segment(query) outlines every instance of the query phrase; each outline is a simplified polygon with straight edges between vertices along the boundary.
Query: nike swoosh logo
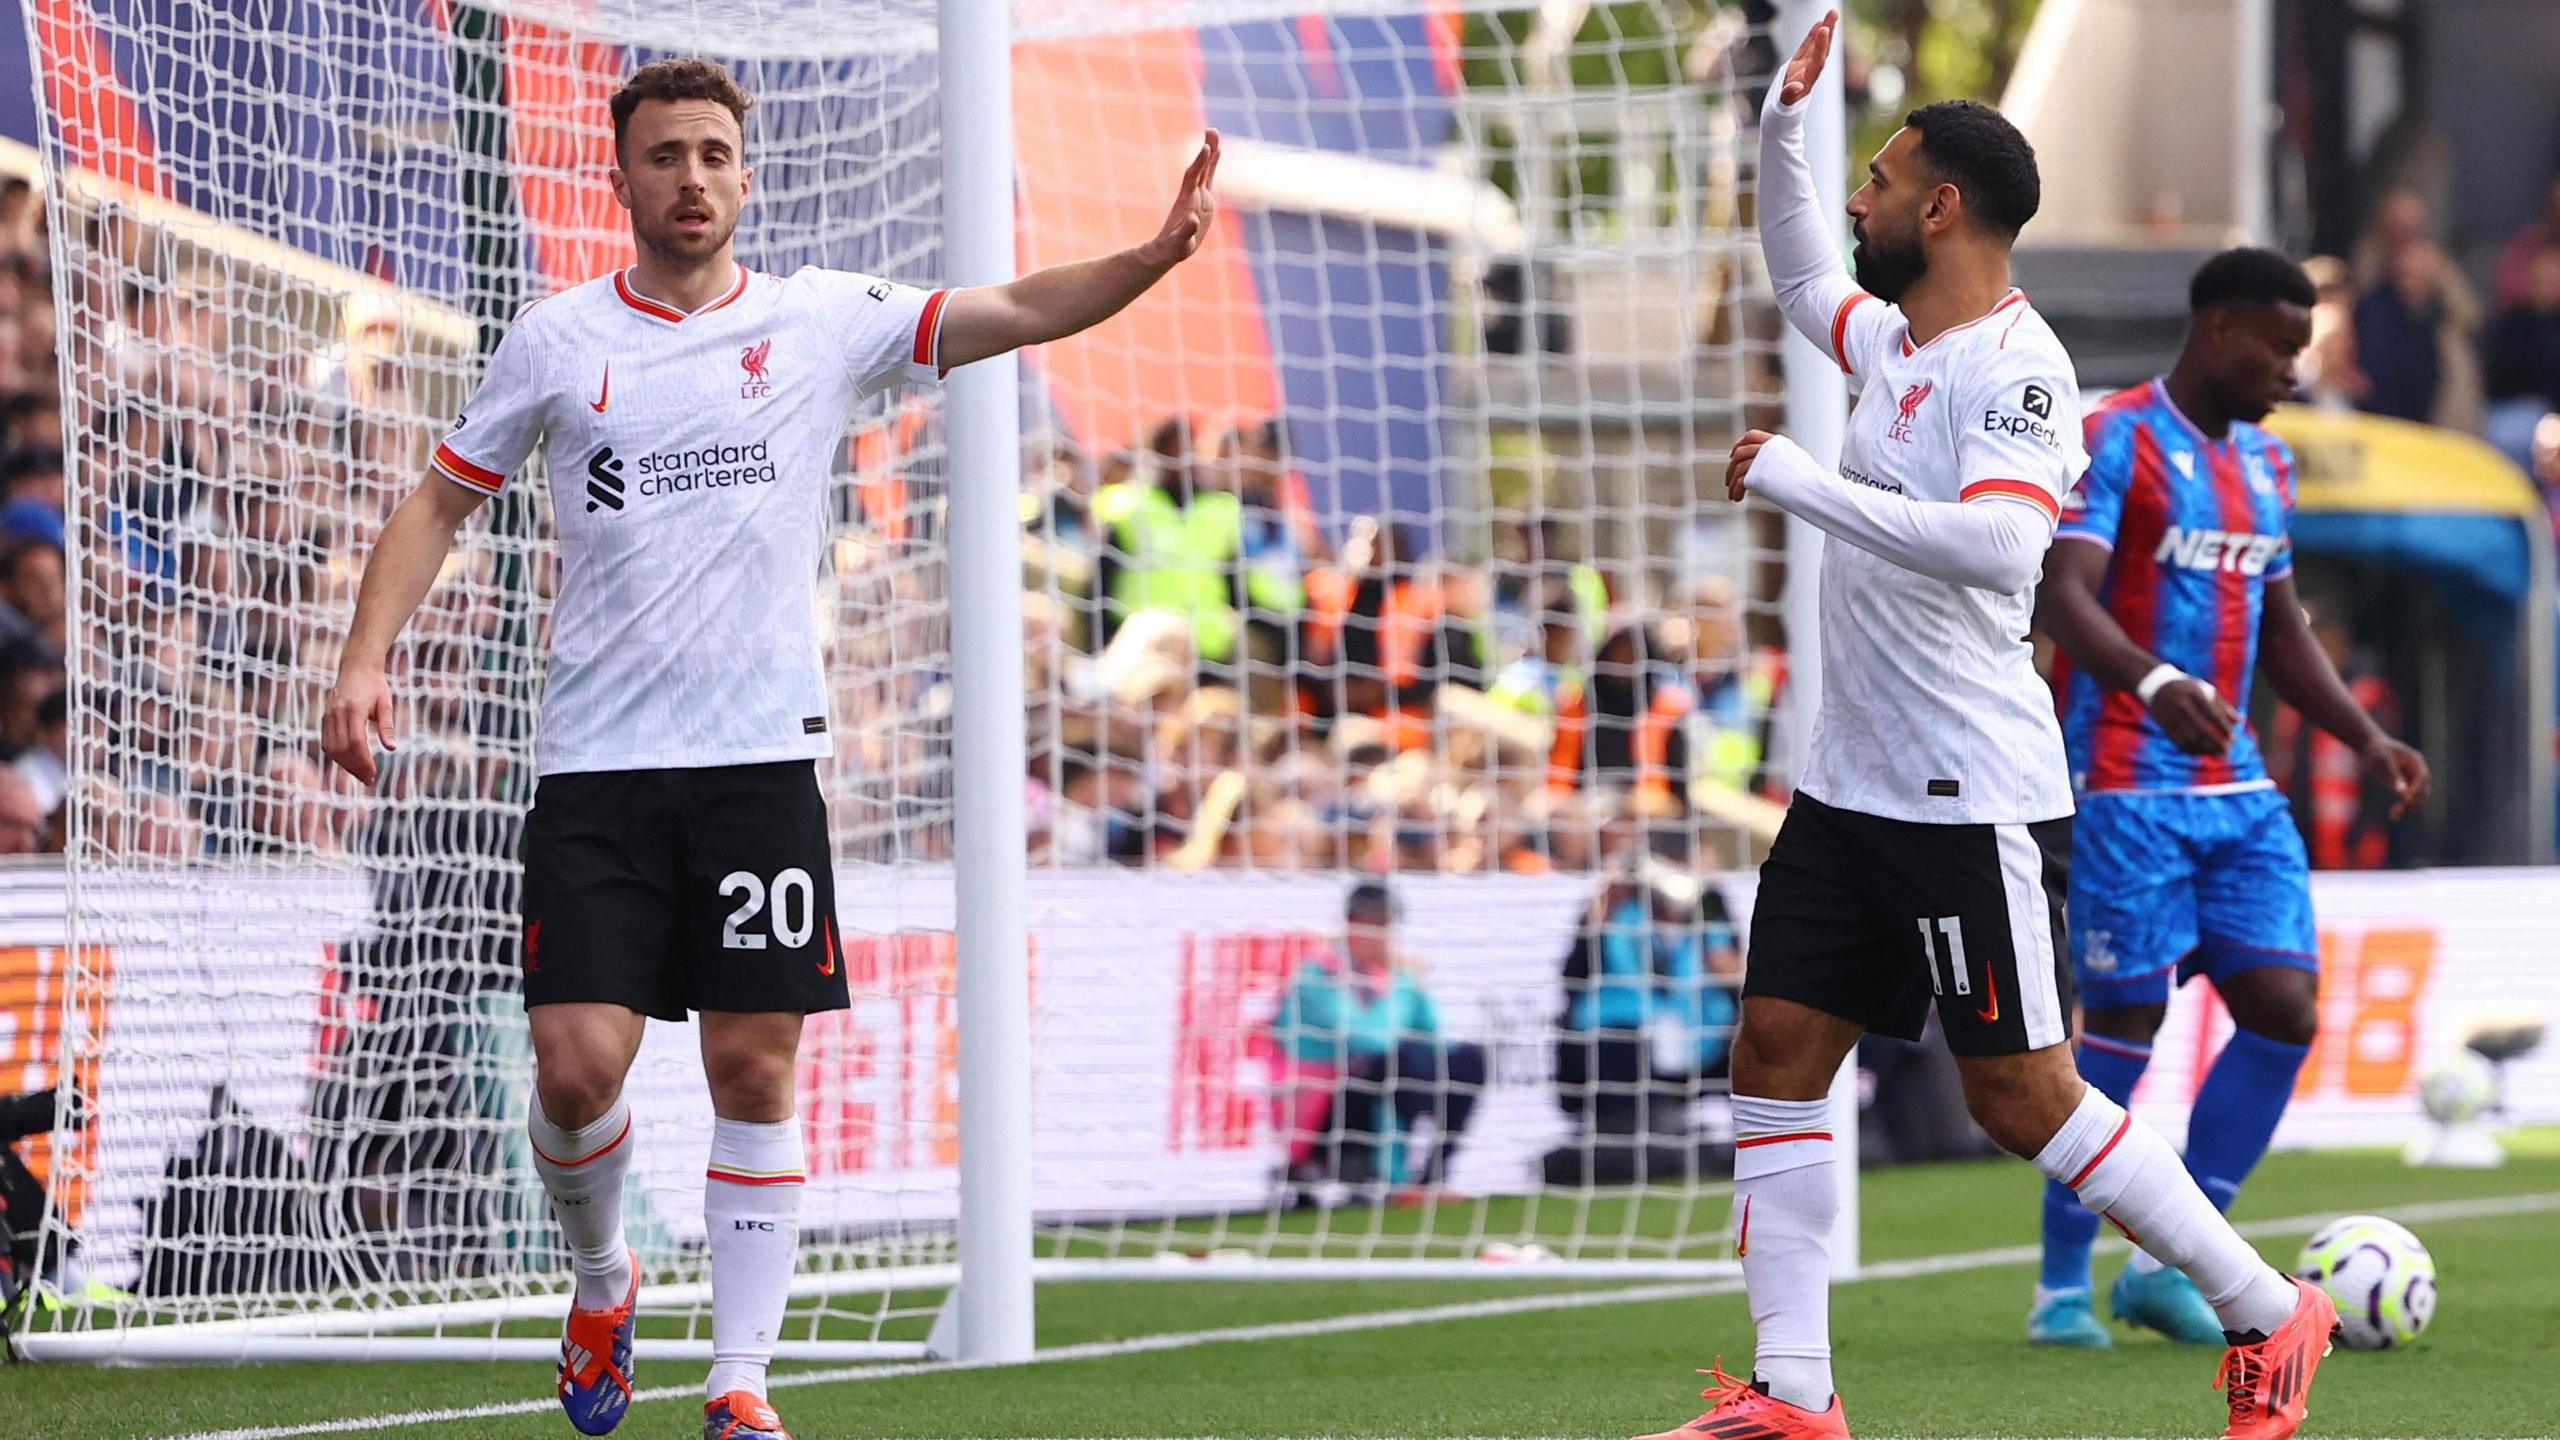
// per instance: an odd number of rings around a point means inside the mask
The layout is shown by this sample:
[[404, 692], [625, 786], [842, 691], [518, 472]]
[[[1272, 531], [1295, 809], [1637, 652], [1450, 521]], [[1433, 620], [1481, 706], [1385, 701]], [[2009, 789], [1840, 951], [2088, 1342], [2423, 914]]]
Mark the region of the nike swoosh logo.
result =
[[597, 413], [605, 413], [609, 404], [610, 382], [610, 363], [608, 362], [605, 368], [599, 396], [595, 401], [591, 402], [591, 409]]
[[1977, 1011], [1977, 1017], [1986, 1023], [1996, 1023], [1999, 1018], [1999, 1005], [1996, 984], [1996, 968], [1986, 967], [1984, 971], [1986, 992], [1988, 999], [1986, 1007]]

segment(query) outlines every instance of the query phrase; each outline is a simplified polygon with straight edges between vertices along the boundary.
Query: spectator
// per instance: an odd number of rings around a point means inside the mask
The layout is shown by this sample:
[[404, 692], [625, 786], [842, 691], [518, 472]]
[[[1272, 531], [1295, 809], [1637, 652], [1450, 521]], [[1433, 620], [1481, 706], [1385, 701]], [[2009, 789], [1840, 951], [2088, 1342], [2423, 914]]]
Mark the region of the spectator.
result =
[[1437, 691], [1445, 682], [1477, 680], [1476, 644], [1465, 619], [1449, 612], [1442, 584], [1418, 561], [1425, 542], [1415, 527], [1365, 522], [1345, 552], [1346, 567], [1310, 578], [1299, 692], [1308, 710], [1325, 720], [1360, 715], [1385, 725], [1384, 743], [1397, 752], [1428, 747], [1434, 738], [1433, 717]]
[[1763, 756], [1758, 720], [1774, 706], [1779, 660], [1744, 651], [1739, 589], [1731, 581], [1719, 576], [1703, 579], [1691, 590], [1690, 640], [1692, 687], [1698, 699], [1697, 714], [1690, 724], [1692, 748], [1697, 754], [1697, 774], [1708, 782], [1739, 793], [1752, 791]]
[[2318, 297], [2313, 310], [2313, 334], [2298, 368], [2304, 396], [2308, 402], [2329, 410], [2349, 409], [2370, 393], [2370, 382], [2357, 367], [2353, 315], [2357, 298], [2345, 261], [2333, 256], [2314, 256], [2304, 262], [2304, 271], [2313, 279]]
[[2494, 275], [2494, 302], [2502, 311], [2524, 303], [2534, 286], [2533, 273], [2537, 256], [2549, 249], [2560, 248], [2560, 176], [2554, 176], [2545, 191], [2542, 210], [2537, 217], [2518, 230], [2503, 249]]
[[47, 385], [0, 397], [0, 440], [4, 440], [11, 453], [32, 449], [49, 449], [58, 455], [63, 447], [58, 395]]
[[[1549, 785], [1561, 788], [1598, 786], [1630, 792], [1640, 812], [1657, 816], [1684, 811], [1690, 774], [1688, 721], [1697, 709], [1696, 690], [1653, 626], [1637, 619], [1618, 623], [1593, 659], [1587, 681], [1577, 685], [1560, 671], [1553, 691], [1557, 738], [1550, 765]], [[1561, 617], [1550, 617], [1550, 653], [1554, 648], [1553, 632]]]
[[1189, 625], [1197, 654], [1203, 665], [1223, 665], [1235, 659], [1239, 628], [1233, 581], [1241, 550], [1241, 508], [1237, 496], [1210, 485], [1195, 452], [1190, 422], [1177, 417], [1158, 425], [1149, 442], [1151, 465], [1142, 477], [1116, 483], [1096, 493], [1092, 514], [1103, 539], [1094, 588], [1101, 601], [1105, 642], [1134, 614], [1159, 609], [1182, 617]]
[[34, 743], [10, 764], [19, 778], [25, 782], [34, 795], [39, 815], [50, 818], [60, 809], [68, 787], [67, 751], [68, 747], [67, 688], [58, 681], [36, 706]]
[[34, 789], [13, 765], [0, 769], [0, 855], [19, 855], [37, 853], [43, 848], [48, 812]]
[[1283, 568], [1291, 584], [1296, 584], [1308, 564], [1330, 559], [1329, 547], [1310, 500], [1303, 473], [1290, 462], [1284, 424], [1276, 415], [1251, 426], [1231, 428], [1221, 439], [1219, 464], [1233, 473], [1232, 485], [1243, 503], [1245, 514], [1245, 554], [1248, 562]]
[[1555, 610], [1567, 611], [1577, 619], [1590, 643], [1596, 646], [1602, 638], [1610, 596], [1605, 579], [1594, 566], [1569, 560], [1563, 522], [1548, 514], [1534, 521], [1505, 521], [1497, 527], [1492, 604], [1495, 628], [1504, 661], [1542, 649], [1543, 616]]
[[1615, 1135], [1686, 1133], [1690, 1100], [1697, 1080], [1723, 1074], [1728, 1061], [1743, 969], [1738, 937], [1720, 894], [1661, 861], [1629, 857], [1605, 881], [1562, 964], [1565, 1005], [1558, 1021], [1555, 1070], [1560, 1106], [1592, 1133]]
[[65, 635], [64, 569], [60, 549], [38, 539], [24, 539], [0, 556], [0, 647], [32, 643], [56, 658], [62, 653]]
[[[1275, 417], [1249, 429], [1230, 429], [1221, 440], [1218, 467], [1236, 496], [1240, 508], [1236, 596], [1242, 610], [1250, 655], [1275, 676], [1293, 656], [1292, 629], [1305, 601], [1305, 576], [1310, 560], [1327, 552], [1307, 499], [1303, 479], [1287, 462], [1282, 425]], [[1276, 697], [1256, 705], [1258, 709], [1276, 708]]]
[[[2476, 343], [2484, 312], [2467, 279], [2444, 257], [2427, 203], [2412, 190], [2392, 190], [2378, 208], [2373, 225], [2356, 251], [2355, 278], [2363, 294], [2356, 315], [2359, 363], [2376, 390], [2358, 402], [2363, 409], [2468, 432], [2478, 432], [2484, 407]], [[2378, 338], [2367, 336], [2368, 317], [2378, 317], [2388, 333]], [[2393, 368], [2389, 377], [2374, 364], [2376, 355], [2388, 356]], [[2431, 361], [2423, 353], [2431, 342], [2435, 352]]]
[[2531, 467], [2534, 432], [2544, 417], [2560, 408], [2560, 243], [2535, 253], [2525, 294], [2499, 316], [2489, 338], [2487, 359], [2488, 391], [2492, 404], [2486, 430], [2487, 438], [2521, 466]]
[[2419, 240], [2395, 253], [2384, 280], [2366, 292], [2355, 308], [2354, 323], [2357, 368], [2369, 381], [2369, 390], [2357, 403], [2362, 410], [2425, 424], [2437, 413], [2444, 379], [2441, 337], [2455, 323], [2443, 287], [2445, 261], [2432, 242]]
[[58, 447], [29, 443], [10, 450], [0, 462], [0, 513], [23, 503], [35, 503], [48, 507], [55, 517], [63, 515], [65, 507], [63, 457]]
[[41, 250], [41, 242], [38, 237], [42, 216], [37, 194], [31, 182], [22, 177], [12, 176], [0, 181], [0, 248], [15, 256]]
[[59, 656], [30, 643], [0, 648], [0, 757], [13, 761], [38, 743], [40, 705], [48, 696], [64, 687], [64, 677]]
[[[1488, 1074], [1482, 1046], [1443, 1039], [1436, 1009], [1409, 967], [1399, 962], [1392, 945], [1401, 905], [1384, 882], [1366, 880], [1353, 888], [1346, 902], [1342, 941], [1303, 958], [1272, 1022], [1281, 1123], [1288, 1145], [1284, 1181], [1302, 1196], [1326, 1178], [1350, 1184], [1409, 1181], [1403, 1201], [1442, 1186]], [[1388, 1113], [1408, 1154], [1421, 1120], [1432, 1120], [1431, 1145], [1419, 1166], [1404, 1174], [1395, 1157], [1380, 1155]]]

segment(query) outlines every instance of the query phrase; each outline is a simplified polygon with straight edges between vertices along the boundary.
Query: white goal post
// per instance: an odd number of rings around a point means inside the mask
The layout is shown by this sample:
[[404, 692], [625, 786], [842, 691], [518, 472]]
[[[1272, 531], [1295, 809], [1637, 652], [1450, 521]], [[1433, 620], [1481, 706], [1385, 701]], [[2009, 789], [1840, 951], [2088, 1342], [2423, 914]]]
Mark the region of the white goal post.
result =
[[[1845, 400], [1839, 372], [1777, 325], [1750, 228], [1755, 107], [1773, 62], [1822, 6], [1788, 3], [1772, 36], [1716, 0], [1526, 5], [1424, 0], [313, 0], [262, 34], [207, 34], [184, 7], [67, 0], [28, 11], [66, 434], [71, 823], [61, 877], [0, 875], [0, 954], [44, 1000], [10, 1058], [75, 1096], [86, 1124], [34, 1147], [51, 1198], [20, 1354], [93, 1362], [549, 1358], [569, 1273], [523, 1138], [532, 1061], [520, 1004], [517, 853], [556, 567], [540, 465], [475, 521], [392, 660], [405, 737], [372, 795], [319, 766], [316, 722], [370, 544], [521, 306], [629, 262], [604, 105], [621, 75], [667, 54], [720, 59], [753, 95], [740, 259], [777, 275], [816, 263], [926, 284], [976, 285], [1143, 239], [1207, 125], [1227, 136], [1220, 222], [1199, 257], [1096, 332], [865, 402], [819, 492], [836, 537], [819, 591], [837, 753], [825, 763], [852, 1010], [811, 1018], [799, 1075], [810, 1175], [785, 1359], [1028, 1358], [1035, 1282], [1684, 1278], [1732, 1274], [1725, 1066], [1756, 865], [1802, 749], [1813, 551], [1774, 512], [1722, 499], [1724, 453], [1753, 424], [1834, 449]], [[628, 1087], [638, 1119], [629, 1215], [651, 1356], [709, 1355], [700, 1165], [711, 1118], [689, 1028], [653, 1023]], [[1371, 976], [1345, 944], [1345, 891], [1383, 873], [1397, 906], [1391, 962]], [[1825, 194], [1839, 191], [1840, 83], [1827, 76], [1812, 134]], [[1837, 1260], [1857, 1264], [1856, 1166], [1847, 1166]], [[1855, 1083], [1843, 1073], [1837, 1134], [1856, 1153]]]

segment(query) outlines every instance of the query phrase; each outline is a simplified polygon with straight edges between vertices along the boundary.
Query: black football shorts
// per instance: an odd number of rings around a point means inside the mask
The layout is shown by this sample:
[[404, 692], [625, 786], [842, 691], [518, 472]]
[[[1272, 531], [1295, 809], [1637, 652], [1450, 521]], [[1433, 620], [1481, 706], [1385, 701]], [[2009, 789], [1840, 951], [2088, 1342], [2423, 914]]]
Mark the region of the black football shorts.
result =
[[1917, 1040], [1934, 998], [1949, 1048], [1958, 1055], [1994, 1056], [2042, 1049], [2068, 1040], [2074, 999], [2063, 904], [2071, 833], [2070, 817], [2029, 824], [1940, 824], [1905, 821], [1838, 809], [1798, 792], [1762, 870], [1753, 914], [1744, 993], [1798, 1002], [1888, 1036]]
[[521, 961], [526, 1005], [578, 1002], [613, 1003], [658, 1018], [682, 1021], [689, 1011], [811, 1013], [848, 1007], [849, 993], [837, 933], [827, 816], [812, 760], [697, 768], [565, 773], [542, 778], [525, 828]]

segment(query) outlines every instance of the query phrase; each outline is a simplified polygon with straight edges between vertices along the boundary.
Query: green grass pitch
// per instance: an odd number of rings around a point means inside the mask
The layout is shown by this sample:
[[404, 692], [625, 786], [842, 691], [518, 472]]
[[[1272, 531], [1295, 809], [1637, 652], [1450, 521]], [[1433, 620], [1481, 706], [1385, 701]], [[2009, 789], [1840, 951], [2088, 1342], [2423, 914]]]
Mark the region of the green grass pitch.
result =
[[[1747, 1311], [1738, 1292], [1414, 1320], [1388, 1313], [1623, 1288], [1510, 1279], [1472, 1282], [1076, 1284], [1043, 1288], [1039, 1332], [1044, 1349], [1360, 1315], [1384, 1322], [1368, 1328], [1057, 1359], [1018, 1369], [914, 1374], [777, 1387], [775, 1402], [800, 1440], [846, 1437], [1624, 1437], [1686, 1421], [1698, 1409], [1691, 1370], [1721, 1356], [1738, 1370], [1751, 1354]], [[1934, 1272], [1864, 1280], [1838, 1289], [1834, 1304], [1840, 1382], [1859, 1436], [2168, 1437], [2219, 1434], [2214, 1353], [2126, 1335], [2106, 1354], [2033, 1351], [2021, 1339], [2031, 1268], [2022, 1250], [2033, 1243], [2038, 1180], [2022, 1163], [1986, 1162], [1874, 1173], [1863, 1190], [1865, 1258], [1891, 1272], [1940, 1256]], [[2334, 1355], [2321, 1372], [2306, 1437], [2507, 1437], [2560, 1435], [2560, 1208], [2416, 1220], [2438, 1261], [2443, 1299], [2432, 1330], [2408, 1352]], [[541, 1366], [452, 1363], [112, 1371], [24, 1365], [0, 1373], [8, 1433], [71, 1440], [251, 1433], [493, 1440], [574, 1435], [555, 1409], [384, 1426], [379, 1417], [543, 1401], [550, 1374]], [[2560, 1198], [2560, 1148], [2547, 1144], [2494, 1173], [2410, 1171], [2385, 1154], [2278, 1155], [2251, 1181], [2236, 1216], [2246, 1223], [2498, 1197]], [[698, 1434], [700, 1366], [650, 1362], [642, 1339], [642, 1392], [684, 1386], [687, 1394], [640, 1403], [617, 1434], [639, 1440], [684, 1440]], [[2253, 1231], [2269, 1256], [2288, 1263], [2308, 1225]]]

